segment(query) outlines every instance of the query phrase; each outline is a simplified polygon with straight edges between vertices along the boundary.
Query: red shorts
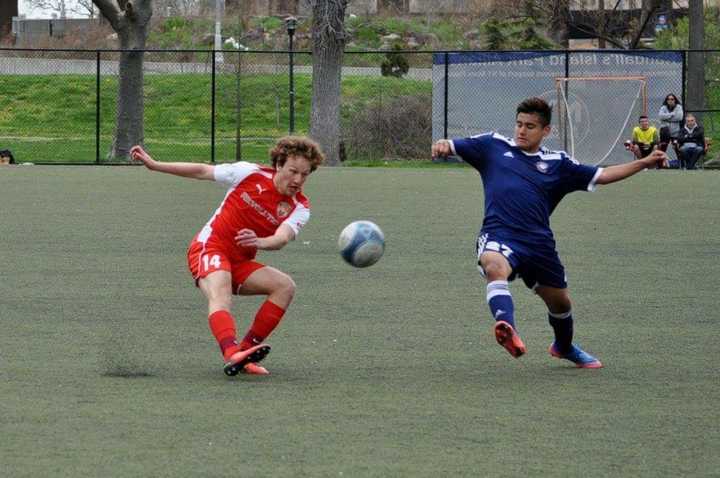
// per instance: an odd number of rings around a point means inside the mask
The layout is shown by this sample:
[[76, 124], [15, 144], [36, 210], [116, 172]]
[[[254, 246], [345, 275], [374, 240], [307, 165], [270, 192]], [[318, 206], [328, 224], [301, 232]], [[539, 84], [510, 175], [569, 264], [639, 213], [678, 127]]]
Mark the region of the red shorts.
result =
[[199, 279], [203, 278], [216, 271], [221, 270], [230, 272], [232, 276], [232, 287], [233, 293], [237, 293], [239, 289], [249, 276], [257, 270], [266, 266], [251, 259], [233, 260], [220, 248], [209, 245], [193, 240], [187, 252], [188, 265], [191, 273], [197, 285]]

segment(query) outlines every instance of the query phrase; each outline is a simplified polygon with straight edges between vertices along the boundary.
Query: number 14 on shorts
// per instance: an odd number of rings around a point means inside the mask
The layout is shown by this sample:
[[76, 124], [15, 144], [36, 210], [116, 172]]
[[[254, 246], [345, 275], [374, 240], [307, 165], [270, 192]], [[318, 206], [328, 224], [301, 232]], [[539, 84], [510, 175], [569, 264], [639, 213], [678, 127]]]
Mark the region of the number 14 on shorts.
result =
[[216, 254], [207, 254], [203, 255], [201, 259], [204, 270], [207, 271], [211, 270], [211, 268], [215, 270], [220, 269], [221, 265], [221, 260], [220, 255]]

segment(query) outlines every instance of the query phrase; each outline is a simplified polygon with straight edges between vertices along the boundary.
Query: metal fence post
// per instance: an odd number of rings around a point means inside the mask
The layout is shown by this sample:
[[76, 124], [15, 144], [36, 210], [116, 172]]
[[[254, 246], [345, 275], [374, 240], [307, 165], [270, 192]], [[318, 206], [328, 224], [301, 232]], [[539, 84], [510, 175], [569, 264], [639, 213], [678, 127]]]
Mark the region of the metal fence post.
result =
[[290, 103], [289, 108], [289, 132], [291, 135], [294, 133], [295, 125], [295, 99], [294, 76], [294, 61], [292, 47], [292, 40], [291, 43], [291, 49], [289, 55], [289, 99]]
[[682, 58], [682, 71], [681, 75], [682, 79], [681, 92], [681, 102], [686, 106], [686, 95], [687, 73], [687, 64], [688, 50], [684, 50]]
[[211, 69], [212, 67], [211, 76], [211, 163], [216, 163], [215, 154], [215, 127], [216, 99], [216, 53], [214, 49], [212, 52]]
[[101, 71], [101, 52], [98, 50], [96, 50], [96, 161], [95, 159], [96, 164], [100, 164], [100, 126], [101, 116], [100, 112], [101, 100], [101, 95], [100, 91], [101, 85], [100, 79]]
[[297, 28], [297, 19], [294, 17], [290, 17], [286, 19], [286, 26], [289, 39], [289, 134], [292, 135], [295, 129], [295, 98], [294, 75], [294, 47], [293, 40], [296, 28]]
[[[565, 50], [565, 73], [564, 75], [567, 79], [570, 75], [570, 60], [570, 54], [569, 50]], [[569, 81], [565, 81], [563, 85], [562, 89], [566, 104], [569, 100]], [[567, 152], [568, 142], [568, 130], [567, 126], [565, 126], [563, 134], [563, 149]], [[569, 111], [565, 111], [566, 121], [566, 125], [569, 120]]]
[[238, 60], [236, 76], [236, 150], [235, 157], [236, 161], [241, 161], [242, 157], [241, 134], [241, 109], [242, 105], [241, 100], [241, 66], [242, 54], [238, 48]]
[[449, 53], [446, 51], [444, 54], [444, 129], [443, 138], [447, 140], [448, 134], [448, 112], [449, 94], [448, 90], [449, 82]]

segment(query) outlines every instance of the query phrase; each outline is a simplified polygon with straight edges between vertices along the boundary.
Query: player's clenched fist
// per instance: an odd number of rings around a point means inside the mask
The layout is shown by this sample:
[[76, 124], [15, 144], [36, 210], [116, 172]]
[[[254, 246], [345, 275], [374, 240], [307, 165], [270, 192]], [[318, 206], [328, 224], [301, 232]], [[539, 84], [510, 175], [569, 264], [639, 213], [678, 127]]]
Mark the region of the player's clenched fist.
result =
[[235, 237], [236, 244], [242, 247], [258, 247], [258, 238], [256, 233], [253, 229], [245, 228], [238, 231]]
[[443, 139], [436, 141], [436, 143], [432, 145], [432, 157], [446, 157], [452, 154], [452, 149], [448, 140]]
[[146, 152], [144, 150], [141, 146], [135, 144], [130, 151], [130, 155], [133, 160], [142, 162], [144, 165], [150, 169], [152, 169], [151, 165], [152, 166], [155, 162], [151, 156]]
[[660, 150], [656, 149], [642, 160], [647, 163], [648, 167], [656, 167], [654, 166], [668, 167], [668, 157], [666, 153]]

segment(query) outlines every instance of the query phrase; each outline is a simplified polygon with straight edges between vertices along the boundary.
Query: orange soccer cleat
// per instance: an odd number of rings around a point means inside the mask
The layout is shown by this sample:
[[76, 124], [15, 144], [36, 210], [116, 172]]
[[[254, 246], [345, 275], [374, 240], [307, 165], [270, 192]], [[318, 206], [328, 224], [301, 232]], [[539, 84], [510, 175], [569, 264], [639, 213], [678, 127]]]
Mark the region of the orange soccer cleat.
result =
[[257, 364], [257, 363], [250, 362], [246, 364], [241, 372], [248, 375], [268, 375], [271, 373], [267, 369]]
[[247, 364], [259, 362], [263, 360], [271, 350], [271, 346], [264, 344], [260, 344], [247, 349], [239, 351], [231, 355], [224, 366], [224, 373], [229, 376], [234, 376], [244, 369]]
[[494, 330], [496, 341], [510, 353], [513, 357], [518, 358], [526, 353], [526, 347], [514, 328], [507, 322], [501, 320], [496, 322]]

